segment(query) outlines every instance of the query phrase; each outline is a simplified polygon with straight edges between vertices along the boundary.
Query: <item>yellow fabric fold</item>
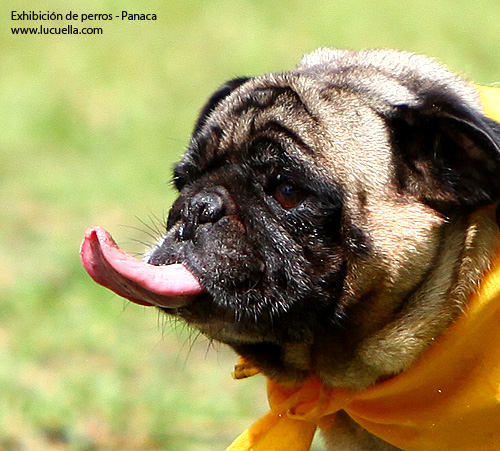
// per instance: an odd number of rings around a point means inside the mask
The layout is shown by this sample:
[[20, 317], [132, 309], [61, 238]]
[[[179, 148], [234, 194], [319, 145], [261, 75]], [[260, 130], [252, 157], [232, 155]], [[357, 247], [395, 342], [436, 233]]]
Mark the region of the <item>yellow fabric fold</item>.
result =
[[286, 414], [277, 413], [270, 411], [237, 438], [225, 451], [309, 451], [316, 428], [315, 424], [289, 418]]
[[[305, 451], [309, 449], [316, 427], [326, 429], [334, 423], [336, 411], [345, 410], [352, 419], [376, 436], [406, 451], [431, 451], [442, 450], [465, 451], [498, 451], [500, 447], [500, 248], [490, 269], [483, 279], [477, 292], [472, 295], [466, 311], [420, 358], [412, 368], [392, 378], [360, 392], [327, 388], [314, 376], [302, 384], [293, 386], [267, 381], [268, 398], [271, 410], [234, 441], [227, 451]], [[486, 113], [489, 117], [500, 122], [500, 88], [477, 87]]]

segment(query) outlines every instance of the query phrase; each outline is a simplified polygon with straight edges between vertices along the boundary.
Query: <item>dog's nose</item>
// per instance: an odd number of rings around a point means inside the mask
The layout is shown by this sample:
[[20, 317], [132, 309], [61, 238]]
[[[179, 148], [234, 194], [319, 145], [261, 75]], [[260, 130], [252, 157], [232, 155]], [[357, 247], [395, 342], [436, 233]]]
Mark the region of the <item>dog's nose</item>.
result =
[[225, 215], [226, 209], [224, 198], [224, 192], [216, 191], [201, 192], [194, 195], [184, 206], [182, 212], [182, 222], [177, 233], [177, 238], [182, 241], [193, 239], [198, 226], [205, 223], [215, 223]]

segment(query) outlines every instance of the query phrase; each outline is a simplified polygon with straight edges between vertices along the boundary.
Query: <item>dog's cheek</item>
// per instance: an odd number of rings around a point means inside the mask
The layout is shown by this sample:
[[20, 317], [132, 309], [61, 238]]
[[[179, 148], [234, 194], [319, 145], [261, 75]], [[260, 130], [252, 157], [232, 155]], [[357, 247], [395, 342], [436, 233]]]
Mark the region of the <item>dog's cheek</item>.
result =
[[[365, 245], [360, 246], [365, 252], [348, 252], [348, 274], [346, 280], [345, 302], [349, 299], [360, 299], [370, 293], [376, 293], [379, 298], [400, 299], [413, 289], [433, 264], [439, 244], [444, 218], [432, 209], [418, 202], [406, 199], [397, 201], [380, 201], [367, 204], [364, 211], [364, 223], [358, 227], [366, 237], [362, 240], [355, 240], [359, 243], [369, 243], [369, 247]], [[394, 303], [387, 303], [383, 316], [391, 314], [391, 310], [395, 307]], [[379, 307], [384, 307], [383, 302]]]

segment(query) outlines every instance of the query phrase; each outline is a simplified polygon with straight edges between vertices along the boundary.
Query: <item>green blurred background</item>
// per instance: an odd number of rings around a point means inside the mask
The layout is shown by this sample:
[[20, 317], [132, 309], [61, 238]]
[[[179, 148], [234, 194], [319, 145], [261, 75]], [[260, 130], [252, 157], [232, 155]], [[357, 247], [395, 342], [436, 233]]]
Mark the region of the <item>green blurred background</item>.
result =
[[[85, 227], [98, 224], [107, 228], [128, 251], [139, 253], [146, 248], [140, 242], [152, 242], [147, 225], [158, 226], [175, 196], [168, 183], [173, 165], [182, 152], [199, 108], [213, 89], [230, 77], [291, 69], [303, 54], [320, 46], [359, 48], [392, 47], [428, 54], [475, 81], [488, 84], [500, 81], [500, 4], [498, 0], [343, 0], [325, 1], [278, 0], [78, 1], [5, 1], [1, 4], [0, 28], [0, 446], [5, 450], [223, 450], [233, 437], [266, 410], [263, 378], [234, 382], [230, 376], [235, 357], [230, 351], [210, 345], [206, 339], [160, 317], [155, 310], [128, 304], [92, 282], [79, 265], [78, 249]], [[101, 36], [13, 36], [11, 26], [39, 26], [41, 22], [11, 22], [11, 10], [119, 14], [123, 11], [157, 14], [158, 21], [142, 22], [121, 21], [85, 23], [104, 28]]]

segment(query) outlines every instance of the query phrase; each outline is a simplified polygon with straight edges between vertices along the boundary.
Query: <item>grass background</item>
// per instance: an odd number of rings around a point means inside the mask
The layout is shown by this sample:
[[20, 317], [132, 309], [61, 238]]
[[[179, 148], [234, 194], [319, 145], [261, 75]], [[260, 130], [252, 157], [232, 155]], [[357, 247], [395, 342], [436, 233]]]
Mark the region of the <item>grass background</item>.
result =
[[[85, 227], [98, 224], [106, 227], [129, 252], [140, 252], [145, 249], [137, 241], [151, 241], [142, 222], [156, 222], [166, 214], [174, 195], [168, 184], [172, 166], [184, 149], [196, 114], [209, 93], [229, 77], [289, 69], [307, 52], [321, 46], [358, 48], [393, 47], [429, 54], [476, 81], [486, 84], [500, 82], [500, 3], [496, 0], [327, 0], [233, 0], [134, 1], [130, 0], [24, 2], [5, 0], [0, 9], [0, 447], [9, 450], [169, 450], [208, 451], [224, 449], [234, 436], [266, 409], [263, 379], [236, 382], [229, 378], [235, 355], [223, 348], [213, 350], [205, 339], [167, 322], [153, 310], [130, 304], [92, 283], [79, 264], [78, 249]], [[102, 36], [12, 36], [12, 26], [39, 26], [40, 22], [12, 22], [11, 10], [119, 14], [123, 11], [158, 14], [156, 22], [88, 22], [86, 26], [102, 26]]]

